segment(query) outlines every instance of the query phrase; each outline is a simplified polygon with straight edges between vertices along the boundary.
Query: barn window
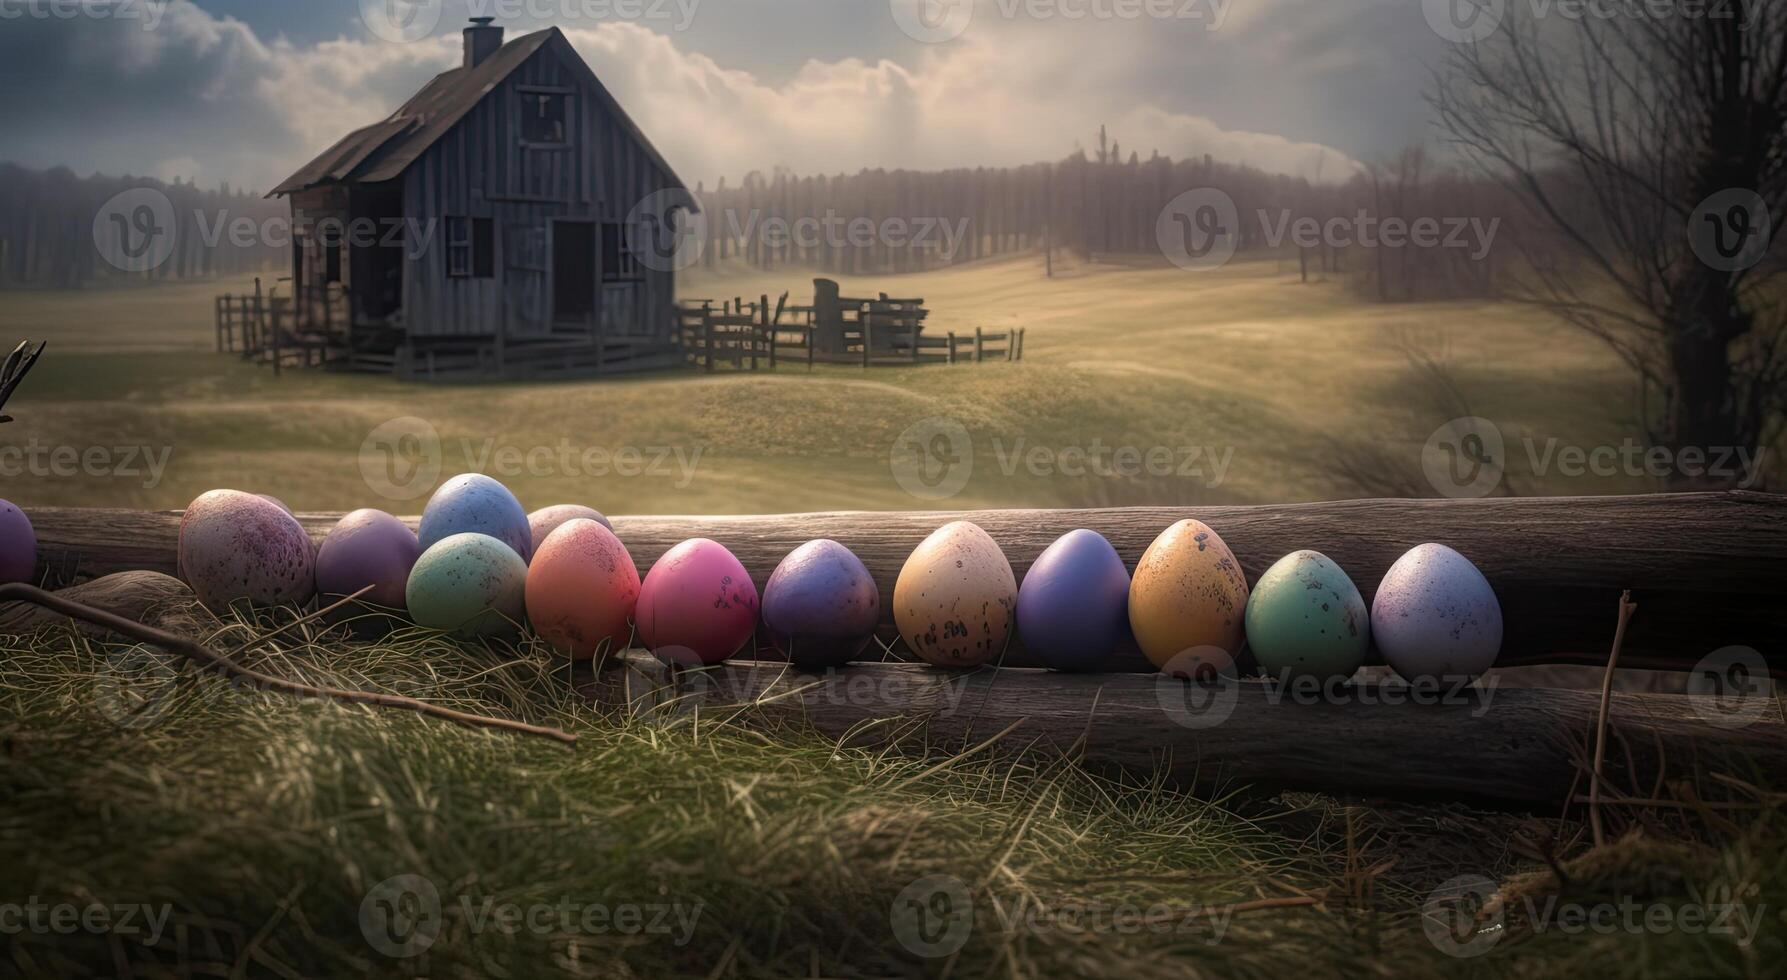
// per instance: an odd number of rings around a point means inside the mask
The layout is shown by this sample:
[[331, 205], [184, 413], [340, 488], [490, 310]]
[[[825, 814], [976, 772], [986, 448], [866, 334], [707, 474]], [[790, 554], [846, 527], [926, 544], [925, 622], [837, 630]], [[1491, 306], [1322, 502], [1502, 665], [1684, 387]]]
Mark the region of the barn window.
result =
[[522, 139], [527, 143], [562, 144], [567, 142], [568, 95], [560, 93], [523, 91], [521, 95], [522, 117]]
[[494, 229], [492, 220], [487, 218], [448, 217], [446, 221], [447, 243], [447, 269], [449, 277], [464, 278], [493, 278], [495, 274]]
[[609, 222], [602, 225], [601, 255], [602, 259], [602, 278], [604, 282], [633, 281], [642, 279], [636, 246], [635, 235], [628, 235], [626, 224]]

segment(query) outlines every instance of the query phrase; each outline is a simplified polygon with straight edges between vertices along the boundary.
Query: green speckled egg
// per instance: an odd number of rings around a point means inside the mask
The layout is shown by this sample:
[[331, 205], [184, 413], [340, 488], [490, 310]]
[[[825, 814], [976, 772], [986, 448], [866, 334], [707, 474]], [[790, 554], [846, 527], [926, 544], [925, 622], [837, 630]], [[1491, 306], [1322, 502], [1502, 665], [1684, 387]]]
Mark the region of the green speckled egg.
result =
[[1349, 676], [1363, 664], [1369, 645], [1369, 611], [1355, 585], [1340, 567], [1320, 552], [1302, 549], [1279, 559], [1259, 580], [1251, 592], [1245, 614], [1246, 637], [1262, 672], [1272, 677], [1309, 676], [1325, 678]]
[[450, 535], [428, 548], [416, 561], [406, 584], [406, 599], [410, 616], [418, 625], [470, 637], [512, 634], [524, 615], [527, 565], [511, 547], [491, 536], [470, 532]]

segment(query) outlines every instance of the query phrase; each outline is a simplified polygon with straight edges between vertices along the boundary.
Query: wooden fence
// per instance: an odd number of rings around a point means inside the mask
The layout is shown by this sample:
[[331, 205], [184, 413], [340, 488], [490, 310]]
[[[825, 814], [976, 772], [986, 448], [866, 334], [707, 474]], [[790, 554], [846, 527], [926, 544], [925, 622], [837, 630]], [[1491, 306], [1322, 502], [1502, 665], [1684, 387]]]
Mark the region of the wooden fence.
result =
[[314, 325], [301, 327], [295, 297], [263, 291], [261, 280], [257, 277], [253, 295], [219, 295], [214, 298], [215, 345], [218, 353], [235, 353], [248, 360], [271, 365], [276, 375], [285, 366], [313, 367], [325, 365], [342, 352], [350, 320], [348, 295], [344, 289], [336, 288], [306, 299], [306, 322]]
[[712, 299], [687, 300], [679, 304], [680, 338], [685, 360], [708, 373], [723, 365], [735, 370], [775, 369], [784, 365], [844, 364], [864, 367], [1017, 361], [1023, 356], [1024, 327], [992, 333], [977, 327], [972, 334], [925, 334], [923, 300], [890, 299], [884, 292], [876, 299], [842, 299], [836, 314], [821, 301], [812, 306], [790, 306], [786, 292], [773, 306], [766, 294], [754, 302], [738, 298], [716, 304]]

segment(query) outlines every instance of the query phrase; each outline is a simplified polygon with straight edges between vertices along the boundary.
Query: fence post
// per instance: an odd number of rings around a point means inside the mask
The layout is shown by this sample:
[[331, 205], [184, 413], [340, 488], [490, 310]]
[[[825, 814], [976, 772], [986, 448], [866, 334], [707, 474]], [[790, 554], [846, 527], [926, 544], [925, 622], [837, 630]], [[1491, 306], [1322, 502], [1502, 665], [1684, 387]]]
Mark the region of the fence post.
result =
[[957, 338], [955, 332], [951, 331], [947, 333], [947, 340], [948, 354], [947, 363], [953, 365], [957, 363]]
[[1015, 360], [1017, 337], [1017, 332], [1014, 327], [1006, 333], [1006, 355], [1005, 360], [1008, 362]]
[[862, 351], [862, 367], [866, 369], [870, 366], [871, 360], [872, 336], [872, 318], [865, 312], [859, 312], [859, 329]]
[[1023, 354], [1023, 344], [1025, 333], [1027, 328], [1018, 328], [1017, 332], [1017, 342], [1016, 359], [1021, 361]]
[[982, 328], [977, 326], [975, 329], [975, 351], [974, 362], [977, 364], [982, 362], [984, 358], [984, 345]]
[[920, 325], [915, 315], [909, 322], [910, 328], [910, 358], [912, 363], [916, 364], [919, 360], [919, 353]]
[[777, 346], [775, 328], [775, 322], [772, 318], [768, 306], [766, 293], [763, 297], [762, 317], [764, 325], [762, 333], [762, 338], [767, 347], [768, 363], [769, 369], [773, 372], [777, 365]]
[[705, 361], [704, 369], [708, 373], [714, 372], [713, 324], [711, 314], [704, 312], [702, 330], [703, 343], [702, 343]]

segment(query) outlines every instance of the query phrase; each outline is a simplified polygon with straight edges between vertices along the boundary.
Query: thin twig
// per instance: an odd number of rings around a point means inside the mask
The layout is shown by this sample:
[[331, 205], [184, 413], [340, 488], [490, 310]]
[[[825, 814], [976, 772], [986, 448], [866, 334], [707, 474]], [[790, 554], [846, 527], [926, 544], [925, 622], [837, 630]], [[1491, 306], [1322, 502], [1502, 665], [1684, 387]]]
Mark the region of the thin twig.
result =
[[296, 696], [408, 710], [469, 727], [489, 728], [548, 738], [568, 745], [575, 744], [576, 736], [563, 730], [463, 712], [399, 695], [339, 689], [284, 679], [242, 666], [193, 640], [27, 585], [14, 583], [0, 586], [0, 602], [23, 601], [100, 626], [138, 641], [158, 646], [224, 675], [253, 682], [262, 688]]
[[1624, 590], [1620, 596], [1617, 626], [1608, 660], [1603, 677], [1599, 707], [1593, 768], [1594, 778], [1590, 781], [1589, 794], [1590, 819], [1595, 846], [1602, 846], [1605, 841], [1600, 808], [1600, 799], [1612, 685], [1621, 647], [1628, 623], [1637, 607], [1631, 600], [1630, 590]]

